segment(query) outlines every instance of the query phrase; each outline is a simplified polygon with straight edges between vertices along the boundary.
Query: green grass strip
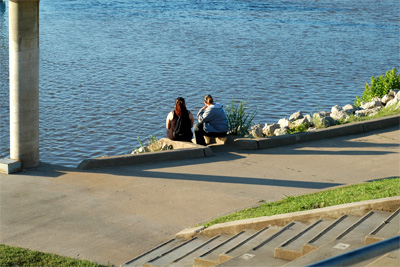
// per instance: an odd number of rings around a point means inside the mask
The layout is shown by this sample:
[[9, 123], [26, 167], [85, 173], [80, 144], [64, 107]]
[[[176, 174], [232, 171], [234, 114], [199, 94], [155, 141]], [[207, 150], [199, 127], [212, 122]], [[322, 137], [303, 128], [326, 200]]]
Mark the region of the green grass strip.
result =
[[288, 196], [280, 201], [261, 204], [258, 206], [239, 211], [226, 216], [220, 217], [204, 224], [205, 228], [216, 224], [239, 220], [288, 213], [315, 209], [349, 203], [382, 198], [391, 197], [400, 195], [400, 178], [392, 178], [390, 179], [384, 179], [360, 184], [352, 185], [305, 195], [295, 196]]
[[7, 246], [9, 245], [0, 244], [0, 266], [3, 267], [19, 266], [20, 267], [57, 267], [61, 266], [66, 267], [105, 267], [102, 265], [84, 260], [79, 260], [67, 257], [58, 256], [58, 255], [40, 252], [17, 247]]
[[351, 115], [348, 119], [340, 120], [342, 121], [337, 121], [338, 124], [345, 124], [355, 122], [365, 121], [373, 119], [382, 118], [389, 116], [398, 115], [400, 114], [400, 108], [397, 106], [399, 105], [391, 105], [393, 106], [383, 108], [376, 113], [376, 114], [372, 116], [358, 117], [354, 115]]

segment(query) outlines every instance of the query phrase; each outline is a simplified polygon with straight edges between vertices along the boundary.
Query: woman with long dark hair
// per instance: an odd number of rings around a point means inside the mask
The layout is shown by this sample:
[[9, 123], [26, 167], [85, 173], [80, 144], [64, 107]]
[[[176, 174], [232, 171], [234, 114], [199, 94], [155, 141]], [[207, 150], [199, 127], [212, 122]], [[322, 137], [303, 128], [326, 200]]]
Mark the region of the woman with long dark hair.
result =
[[166, 120], [167, 135], [169, 139], [177, 141], [184, 141], [191, 142], [193, 135], [191, 128], [193, 128], [194, 118], [191, 112], [187, 110], [184, 98], [178, 97], [175, 101], [175, 106], [174, 110], [169, 113]]

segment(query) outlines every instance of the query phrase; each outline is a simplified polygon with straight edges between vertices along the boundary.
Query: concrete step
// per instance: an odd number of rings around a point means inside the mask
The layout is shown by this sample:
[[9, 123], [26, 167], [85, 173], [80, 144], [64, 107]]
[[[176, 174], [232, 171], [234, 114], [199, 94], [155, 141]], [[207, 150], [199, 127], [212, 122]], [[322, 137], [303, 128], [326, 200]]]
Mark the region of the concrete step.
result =
[[252, 249], [268, 238], [270, 237], [283, 228], [281, 227], [267, 227], [265, 228], [260, 230], [249, 237], [242, 242], [226, 251], [219, 256], [219, 260], [221, 263], [229, 260], [233, 258], [241, 255]]
[[399, 208], [392, 214], [386, 219], [375, 229], [365, 238], [366, 246], [375, 242], [381, 241], [388, 238], [393, 236], [394, 232], [396, 234], [400, 234], [400, 208]]
[[304, 255], [333, 240], [341, 233], [343, 232], [356, 222], [360, 217], [344, 215], [336, 220], [330, 225], [307, 242], [303, 246], [302, 250], [302, 254]]
[[296, 235], [305, 229], [309, 225], [299, 222], [291, 222], [275, 233], [263, 240], [257, 245], [250, 250], [230, 260], [224, 262], [217, 266], [229, 267], [258, 266], [281, 266], [289, 262], [288, 261], [274, 257], [274, 249], [281, 244], [289, 239], [293, 236]]
[[351, 226], [338, 236], [332, 241], [309, 253], [291, 262], [287, 266], [303, 266], [323, 260], [344, 253], [346, 253], [357, 248], [359, 248], [365, 245], [365, 237], [383, 221], [391, 214], [389, 212], [375, 211], [371, 211]]
[[194, 258], [195, 258], [201, 255], [230, 238], [230, 236], [224, 235], [218, 235], [211, 238], [201, 246], [195, 248], [176, 259], [166, 266], [170, 267], [192, 267], [193, 265]]
[[393, 251], [375, 259], [371, 262], [363, 262], [353, 266], [357, 267], [360, 266], [371, 267], [381, 267], [396, 266], [400, 266], [400, 249], [396, 249], [398, 250]]
[[122, 266], [127, 267], [139, 267], [143, 266], [144, 263], [162, 254], [169, 250], [186, 242], [186, 240], [180, 239], [172, 239], [168, 241], [144, 253], [129, 261], [122, 265]]
[[144, 263], [142, 267], [156, 267], [165, 266], [172, 263], [176, 260], [180, 258], [187, 253], [196, 249], [199, 247], [204, 245], [210, 238], [208, 237], [200, 236], [196, 236], [191, 239], [184, 242], [168, 250], [161, 254], [160, 254]]
[[194, 258], [193, 265], [193, 267], [210, 267], [215, 266], [220, 263], [219, 259], [219, 255], [225, 251], [237, 245], [255, 233], [255, 231], [248, 230], [250, 231], [242, 231], [239, 233], [226, 240], [226, 241], [219, 244], [204, 253], [198, 257]]
[[278, 258], [291, 261], [297, 259], [303, 255], [303, 245], [313, 238], [317, 234], [321, 232], [330, 225], [332, 224], [333, 220], [319, 220], [308, 226], [308, 227], [279, 246], [274, 250], [274, 257]]
[[[121, 266], [137, 266], [154, 267], [158, 266], [181, 267], [191, 266], [198, 267], [225, 266], [304, 266], [354, 250], [373, 242], [399, 235], [400, 229], [400, 207], [395, 212], [371, 211], [363, 216], [345, 215], [335, 220], [331, 219], [325, 219], [315, 216], [314, 220], [303, 220], [308, 223], [293, 221], [282, 227], [269, 225], [283, 225], [282, 222], [265, 224], [266, 227], [258, 231], [246, 228], [236, 235], [226, 234], [231, 231], [219, 231], [215, 232], [216, 236], [210, 237], [209, 235], [213, 231], [198, 235], [188, 240], [181, 238], [172, 239], [126, 263]], [[366, 260], [353, 266], [399, 266], [399, 251], [394, 251], [384, 256]], [[354, 214], [361, 214], [361, 211]], [[186, 235], [176, 235], [184, 237]]]

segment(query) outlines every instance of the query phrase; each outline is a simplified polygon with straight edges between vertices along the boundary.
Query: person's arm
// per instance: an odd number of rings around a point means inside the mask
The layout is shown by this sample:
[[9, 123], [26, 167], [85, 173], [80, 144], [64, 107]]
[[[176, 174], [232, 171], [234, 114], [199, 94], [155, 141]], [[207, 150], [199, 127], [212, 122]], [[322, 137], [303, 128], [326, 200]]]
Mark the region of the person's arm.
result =
[[199, 112], [197, 116], [198, 118], [199, 123], [207, 123], [211, 121], [213, 119], [214, 115], [212, 113], [212, 108], [210, 105], [209, 107], [205, 106]]
[[173, 112], [171, 111], [168, 115], [166, 121], [166, 128], [169, 130], [171, 126], [171, 122], [173, 118]]

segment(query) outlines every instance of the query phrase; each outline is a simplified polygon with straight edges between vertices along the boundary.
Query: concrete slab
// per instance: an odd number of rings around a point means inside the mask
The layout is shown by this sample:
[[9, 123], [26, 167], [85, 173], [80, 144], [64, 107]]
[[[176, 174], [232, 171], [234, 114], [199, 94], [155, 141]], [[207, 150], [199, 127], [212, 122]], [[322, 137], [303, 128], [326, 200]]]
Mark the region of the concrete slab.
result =
[[400, 115], [392, 115], [394, 116], [390, 116], [383, 118], [375, 119], [362, 122], [364, 132], [367, 132], [375, 130], [382, 129], [389, 127], [398, 126], [400, 123]]
[[242, 138], [238, 138], [230, 136], [226, 137], [228, 138], [226, 143], [231, 145], [236, 148], [240, 149], [249, 150], [255, 150], [259, 148], [258, 145], [258, 143], [256, 139]]
[[261, 201], [277, 201], [288, 195], [294, 196], [377, 179], [400, 176], [400, 129], [396, 126], [391, 128], [357, 135], [347, 136], [261, 150], [241, 150], [226, 146], [211, 146], [214, 156], [172, 161], [151, 162], [126, 166], [87, 170], [74, 169], [43, 163], [38, 167], [22, 171], [12, 175], [0, 174], [0, 243], [89, 260], [103, 264], [119, 265], [173, 238], [175, 234], [183, 229], [236, 210], [256, 205]]
[[7, 158], [2, 158], [4, 159], [0, 159], [0, 173], [9, 174], [11, 174], [17, 172], [21, 170], [21, 162], [18, 160], [11, 159]]
[[83, 160], [79, 165], [78, 168], [84, 170], [98, 168], [113, 167], [146, 163], [153, 162], [194, 158], [209, 157], [214, 155], [210, 147], [203, 146], [199, 145], [188, 142], [183, 142], [173, 141], [164, 137], [161, 141], [167, 144], [172, 145], [174, 149], [172, 150], [149, 152], [137, 154], [131, 154], [115, 156], [105, 156]]

